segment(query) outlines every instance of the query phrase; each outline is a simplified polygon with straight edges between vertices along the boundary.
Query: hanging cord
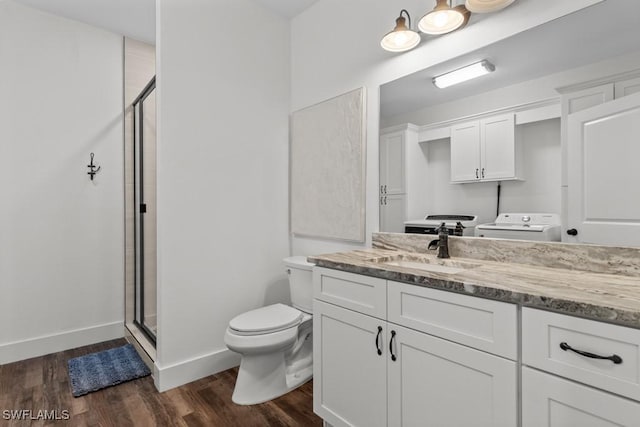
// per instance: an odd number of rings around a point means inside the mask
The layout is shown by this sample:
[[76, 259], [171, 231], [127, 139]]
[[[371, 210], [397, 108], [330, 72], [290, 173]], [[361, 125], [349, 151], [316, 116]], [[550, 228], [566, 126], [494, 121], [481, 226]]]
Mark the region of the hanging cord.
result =
[[500, 214], [500, 205], [501, 187], [501, 182], [498, 182], [497, 187], [497, 201], [496, 212], [496, 216], [499, 216]]

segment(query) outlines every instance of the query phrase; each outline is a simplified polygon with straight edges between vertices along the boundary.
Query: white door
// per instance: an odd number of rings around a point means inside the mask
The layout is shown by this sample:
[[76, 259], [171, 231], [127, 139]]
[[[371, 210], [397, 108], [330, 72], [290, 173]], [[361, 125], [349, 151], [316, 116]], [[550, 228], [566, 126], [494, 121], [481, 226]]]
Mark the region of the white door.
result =
[[640, 424], [640, 403], [623, 398], [583, 385], [525, 367], [522, 368], [522, 427], [619, 427], [623, 426], [636, 427]]
[[640, 168], [638, 164], [640, 160], [640, 92], [569, 115], [568, 120], [568, 214], [567, 233], [575, 231], [578, 235], [568, 237], [566, 241], [573, 242], [622, 245], [627, 246], [640, 246]]
[[386, 349], [384, 344], [387, 327], [384, 321], [316, 300], [314, 300], [313, 343], [313, 368], [314, 382], [313, 386], [314, 412], [334, 427], [345, 426], [358, 426], [365, 427], [386, 426], [387, 416]]
[[451, 131], [451, 182], [462, 182], [477, 181], [480, 177], [480, 147], [479, 143], [480, 139], [479, 122], [475, 121], [452, 126]]
[[386, 232], [404, 233], [404, 226], [406, 207], [406, 195], [402, 194], [397, 194], [395, 195], [386, 195], [380, 196], [380, 231]]
[[481, 157], [480, 162], [481, 168], [480, 175], [481, 179], [490, 180], [506, 179], [515, 177], [515, 133], [514, 114], [506, 114], [485, 119], [480, 121], [480, 152]]
[[[406, 328], [388, 323], [389, 334], [388, 377], [389, 426], [450, 427], [470, 426], [477, 427], [512, 427], [517, 425], [517, 371], [515, 362], [511, 361]], [[392, 360], [394, 354], [397, 360]]]
[[405, 131], [381, 136], [380, 141], [380, 151], [379, 155], [380, 159], [380, 192], [382, 195], [389, 194], [403, 194], [406, 192], [405, 185]]

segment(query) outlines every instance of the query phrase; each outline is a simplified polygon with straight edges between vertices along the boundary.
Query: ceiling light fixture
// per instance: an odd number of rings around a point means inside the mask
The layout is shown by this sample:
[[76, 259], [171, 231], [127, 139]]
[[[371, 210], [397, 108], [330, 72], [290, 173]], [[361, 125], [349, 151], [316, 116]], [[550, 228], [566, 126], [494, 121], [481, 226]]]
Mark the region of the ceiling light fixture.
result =
[[495, 71], [495, 66], [487, 60], [482, 60], [482, 61], [469, 65], [433, 78], [433, 84], [437, 87], [442, 89], [489, 73]]
[[449, 4], [448, 0], [437, 0], [437, 3], [433, 10], [424, 15], [418, 23], [418, 27], [422, 32], [433, 35], [439, 35], [448, 33], [456, 30], [464, 26], [468, 20], [469, 14], [465, 14], [466, 8], [462, 5], [452, 8]]
[[[421, 39], [419, 34], [411, 29], [411, 19], [409, 13], [404, 9], [402, 9], [399, 16], [396, 20], [396, 25], [394, 29], [383, 37], [380, 43], [382, 48], [388, 51], [395, 52], [403, 52], [411, 49], [418, 45]], [[403, 13], [406, 14], [407, 19], [409, 22], [409, 26], [407, 27], [405, 18], [403, 17]]]
[[497, 11], [502, 9], [510, 5], [515, 0], [466, 0], [465, 5], [468, 10], [474, 13], [488, 13]]

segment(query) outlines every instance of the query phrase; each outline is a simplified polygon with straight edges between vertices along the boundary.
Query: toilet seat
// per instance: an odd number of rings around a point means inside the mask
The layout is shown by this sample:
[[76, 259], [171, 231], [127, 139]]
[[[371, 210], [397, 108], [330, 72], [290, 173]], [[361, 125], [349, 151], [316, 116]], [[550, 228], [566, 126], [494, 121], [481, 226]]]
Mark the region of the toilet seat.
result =
[[244, 336], [260, 335], [272, 333], [288, 329], [296, 326], [300, 324], [303, 318], [303, 313], [296, 309], [286, 305], [278, 303], [246, 312], [233, 318], [229, 323], [229, 329], [234, 334]]

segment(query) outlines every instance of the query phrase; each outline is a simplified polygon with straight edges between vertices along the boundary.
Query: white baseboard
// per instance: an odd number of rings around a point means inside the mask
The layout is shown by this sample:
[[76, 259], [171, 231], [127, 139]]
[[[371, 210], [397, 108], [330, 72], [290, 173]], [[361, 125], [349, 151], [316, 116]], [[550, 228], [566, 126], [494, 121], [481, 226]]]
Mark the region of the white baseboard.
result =
[[203, 356], [167, 366], [159, 367], [156, 361], [154, 368], [154, 379], [156, 388], [161, 392], [168, 390], [199, 379], [231, 368], [239, 365], [240, 361], [240, 355], [227, 349], [223, 349]]
[[114, 339], [121, 338], [124, 336], [124, 321], [118, 321], [116, 322], [100, 325], [34, 338], [4, 344], [0, 344], [0, 365], [71, 349]]

